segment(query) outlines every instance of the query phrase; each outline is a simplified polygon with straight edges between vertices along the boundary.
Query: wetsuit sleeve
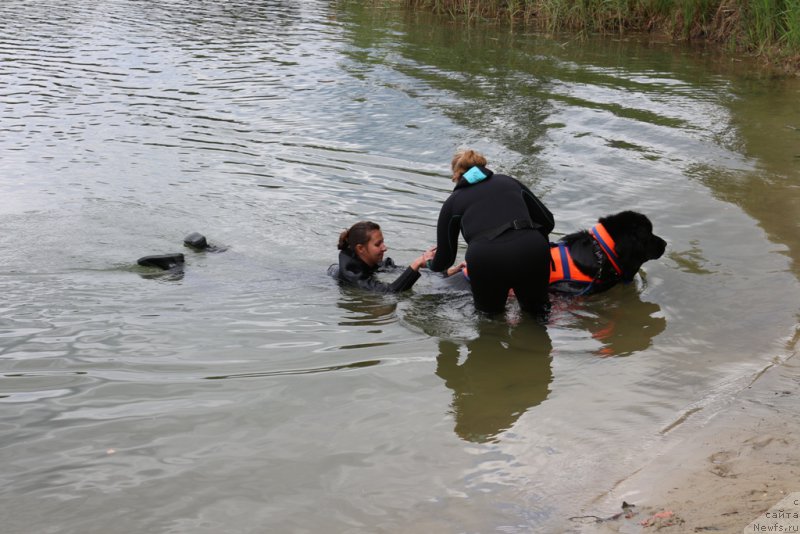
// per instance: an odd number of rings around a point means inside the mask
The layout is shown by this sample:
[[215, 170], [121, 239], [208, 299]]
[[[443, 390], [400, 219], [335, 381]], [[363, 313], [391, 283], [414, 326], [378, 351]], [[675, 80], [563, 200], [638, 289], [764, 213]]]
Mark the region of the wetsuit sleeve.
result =
[[420, 277], [420, 273], [408, 266], [399, 277], [391, 284], [387, 284], [378, 280], [372, 276], [365, 278], [356, 278], [348, 280], [354, 285], [365, 290], [382, 293], [398, 293], [410, 289]]
[[437, 248], [436, 253], [428, 268], [435, 272], [440, 272], [445, 270], [455, 262], [458, 244], [458, 237], [460, 229], [460, 215], [453, 214], [453, 196], [451, 195], [445, 202], [440, 211], [437, 226]]
[[404, 291], [411, 288], [420, 277], [420, 273], [408, 266], [401, 275], [393, 283], [389, 285], [389, 292], [395, 293]]
[[525, 185], [520, 183], [522, 190], [522, 194], [532, 221], [542, 226], [542, 232], [546, 235], [550, 233], [554, 228], [555, 223], [553, 215], [549, 210]]
[[[383, 293], [395, 293], [404, 291], [411, 288], [420, 277], [420, 273], [409, 267], [407, 267], [399, 277], [391, 284], [387, 284], [378, 280], [370, 274], [359, 270], [358, 262], [355, 262], [344, 253], [340, 253], [340, 260], [338, 270], [338, 279], [365, 290]], [[394, 261], [390, 264], [394, 267]]]

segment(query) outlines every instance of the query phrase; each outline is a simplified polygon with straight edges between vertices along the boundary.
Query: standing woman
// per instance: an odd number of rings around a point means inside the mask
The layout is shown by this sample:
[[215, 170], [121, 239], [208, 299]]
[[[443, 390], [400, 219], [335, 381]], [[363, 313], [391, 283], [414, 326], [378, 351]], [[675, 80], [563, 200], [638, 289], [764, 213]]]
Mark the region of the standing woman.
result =
[[338, 247], [340, 251], [338, 265], [332, 265], [327, 272], [342, 281], [367, 290], [385, 293], [397, 293], [411, 288], [420, 276], [419, 269], [429, 260], [433, 257], [433, 247], [429, 249], [413, 261], [393, 283], [387, 284], [376, 279], [373, 274], [381, 268], [390, 268], [396, 266], [390, 257], [384, 260], [384, 254], [388, 249], [379, 225], [370, 221], [360, 221], [341, 233], [339, 239]]
[[512, 177], [494, 173], [486, 168], [487, 159], [473, 149], [457, 152], [451, 162], [452, 180], [456, 184], [453, 191], [442, 207], [438, 218], [436, 255], [428, 265], [432, 271], [443, 271], [455, 262], [458, 245], [458, 235], [460, 230], [468, 246], [465, 257], [475, 305], [478, 310], [489, 313], [498, 313], [504, 311], [509, 289], [513, 289], [522, 309], [536, 313], [546, 311], [549, 302], [548, 293], [550, 257], [548, 236], [554, 226], [554, 219], [551, 213], [527, 187]]

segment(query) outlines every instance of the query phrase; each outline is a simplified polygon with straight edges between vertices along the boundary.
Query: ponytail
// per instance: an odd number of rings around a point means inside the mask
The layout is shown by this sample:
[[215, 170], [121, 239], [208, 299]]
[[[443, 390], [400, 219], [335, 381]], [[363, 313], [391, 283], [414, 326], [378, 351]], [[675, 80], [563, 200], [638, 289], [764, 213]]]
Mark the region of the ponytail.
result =
[[341, 232], [339, 238], [338, 244], [337, 246], [338, 250], [343, 250], [347, 248], [348, 248], [348, 243], [349, 229]]
[[357, 245], [364, 245], [369, 242], [371, 231], [380, 230], [380, 226], [376, 223], [369, 221], [361, 221], [356, 223], [348, 229], [340, 233], [338, 244], [337, 246], [338, 250], [344, 250], [348, 249], [354, 252]]

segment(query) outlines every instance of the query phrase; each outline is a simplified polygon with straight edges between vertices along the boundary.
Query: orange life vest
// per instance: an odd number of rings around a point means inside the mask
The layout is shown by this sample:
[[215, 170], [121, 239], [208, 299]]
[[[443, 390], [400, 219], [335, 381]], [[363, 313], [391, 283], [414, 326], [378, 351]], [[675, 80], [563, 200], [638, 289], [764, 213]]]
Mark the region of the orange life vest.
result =
[[[564, 242], [551, 244], [550, 250], [552, 263], [551, 263], [550, 284], [562, 281], [568, 281], [588, 283], [594, 282], [594, 278], [584, 273], [578, 269], [573, 260], [568, 248]], [[590, 229], [592, 237], [596, 240], [619, 276], [623, 275], [618, 263], [618, 258], [615, 249], [615, 242], [603, 225], [599, 223]]]
[[562, 281], [570, 281], [590, 283], [593, 282], [593, 278], [587, 275], [578, 269], [573, 260], [568, 248], [565, 243], [551, 244], [550, 250], [551, 258], [551, 269], [549, 283], [551, 284]]

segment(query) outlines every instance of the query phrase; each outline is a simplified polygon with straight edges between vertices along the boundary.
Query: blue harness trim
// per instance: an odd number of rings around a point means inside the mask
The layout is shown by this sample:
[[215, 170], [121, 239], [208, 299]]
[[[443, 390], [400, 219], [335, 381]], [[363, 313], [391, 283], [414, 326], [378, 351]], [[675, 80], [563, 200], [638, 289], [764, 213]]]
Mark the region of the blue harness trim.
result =
[[561, 259], [563, 272], [564, 276], [564, 280], [571, 280], [572, 278], [571, 273], [569, 268], [569, 264], [567, 255], [566, 246], [564, 243], [558, 243], [559, 252]]

